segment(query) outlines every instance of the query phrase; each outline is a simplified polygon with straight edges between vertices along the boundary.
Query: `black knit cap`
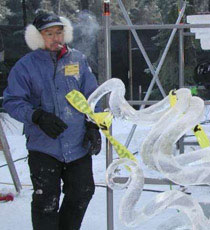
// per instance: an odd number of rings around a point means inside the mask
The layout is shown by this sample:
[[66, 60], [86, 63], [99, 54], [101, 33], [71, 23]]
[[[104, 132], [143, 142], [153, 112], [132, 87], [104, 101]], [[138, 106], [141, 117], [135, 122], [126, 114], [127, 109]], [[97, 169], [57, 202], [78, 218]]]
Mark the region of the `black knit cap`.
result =
[[34, 20], [33, 25], [40, 31], [47, 28], [54, 26], [64, 26], [64, 25], [61, 21], [59, 17], [60, 16], [54, 15], [56, 14], [46, 13], [41, 13], [43, 14], [39, 14]]

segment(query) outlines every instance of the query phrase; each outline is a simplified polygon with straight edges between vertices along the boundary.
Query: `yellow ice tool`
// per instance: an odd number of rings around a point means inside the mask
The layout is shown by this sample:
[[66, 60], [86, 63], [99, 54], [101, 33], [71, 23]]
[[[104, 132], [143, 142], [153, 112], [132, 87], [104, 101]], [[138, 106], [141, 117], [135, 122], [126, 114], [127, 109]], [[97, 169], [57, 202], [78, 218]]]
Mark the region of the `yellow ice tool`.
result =
[[71, 105], [76, 109], [82, 113], [88, 115], [91, 119], [95, 121], [95, 122], [102, 131], [106, 137], [110, 142], [113, 146], [120, 158], [128, 158], [137, 162], [137, 160], [133, 154], [123, 145], [117, 141], [114, 137], [110, 135], [109, 131], [109, 127], [111, 126], [113, 117], [110, 112], [94, 113], [92, 110], [83, 94], [76, 90], [72, 90], [71, 92], [66, 95], [66, 98]]
[[[193, 129], [194, 135], [195, 135], [198, 142], [201, 148], [205, 148], [210, 146], [210, 142], [205, 132], [200, 124], [196, 125]], [[177, 100], [176, 94], [175, 90], [171, 90], [169, 94], [170, 106], [172, 107], [176, 104]]]

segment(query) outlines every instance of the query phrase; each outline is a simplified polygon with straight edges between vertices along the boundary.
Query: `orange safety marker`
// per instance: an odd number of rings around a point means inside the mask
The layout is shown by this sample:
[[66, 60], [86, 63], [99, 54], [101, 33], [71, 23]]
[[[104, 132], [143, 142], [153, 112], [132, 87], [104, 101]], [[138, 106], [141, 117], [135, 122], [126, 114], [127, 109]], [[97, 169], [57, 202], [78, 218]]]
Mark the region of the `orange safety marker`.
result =
[[106, 16], [110, 16], [110, 0], [104, 0], [104, 11], [103, 15]]

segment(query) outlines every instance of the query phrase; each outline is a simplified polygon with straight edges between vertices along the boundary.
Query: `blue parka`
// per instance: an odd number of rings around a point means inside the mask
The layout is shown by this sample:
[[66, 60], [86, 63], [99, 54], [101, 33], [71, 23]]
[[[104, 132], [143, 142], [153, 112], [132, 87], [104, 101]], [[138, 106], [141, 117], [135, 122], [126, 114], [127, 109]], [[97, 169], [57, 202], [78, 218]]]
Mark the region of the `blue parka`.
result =
[[[70, 162], [82, 157], [87, 153], [87, 149], [82, 148], [82, 144], [85, 132], [85, 116], [72, 107], [65, 98], [65, 95], [74, 89], [78, 90], [84, 94], [86, 98], [96, 89], [97, 85], [96, 79], [87, 63], [85, 56], [75, 49], [68, 49], [68, 53], [64, 55], [60, 60], [56, 61], [56, 54], [42, 49], [38, 49], [32, 52], [31, 52], [19, 60], [12, 69], [8, 78], [8, 86], [5, 90], [3, 95], [4, 97], [3, 106], [10, 115], [12, 117], [19, 121], [24, 123], [24, 130], [27, 140], [27, 149], [30, 150], [39, 151], [50, 155], [63, 162]], [[56, 140], [49, 137], [36, 125], [32, 121], [32, 114], [38, 107], [48, 112], [54, 113], [64, 121], [69, 126]]]

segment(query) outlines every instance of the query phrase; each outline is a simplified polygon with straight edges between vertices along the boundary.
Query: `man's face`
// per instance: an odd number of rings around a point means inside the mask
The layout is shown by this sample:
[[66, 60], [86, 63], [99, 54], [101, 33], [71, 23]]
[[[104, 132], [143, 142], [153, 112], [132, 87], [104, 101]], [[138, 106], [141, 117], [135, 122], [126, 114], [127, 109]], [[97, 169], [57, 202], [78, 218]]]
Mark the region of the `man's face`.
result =
[[49, 50], [50, 51], [59, 51], [64, 43], [64, 35], [63, 26], [54, 26], [44, 29], [41, 31], [40, 32], [44, 40], [45, 45], [45, 49]]

